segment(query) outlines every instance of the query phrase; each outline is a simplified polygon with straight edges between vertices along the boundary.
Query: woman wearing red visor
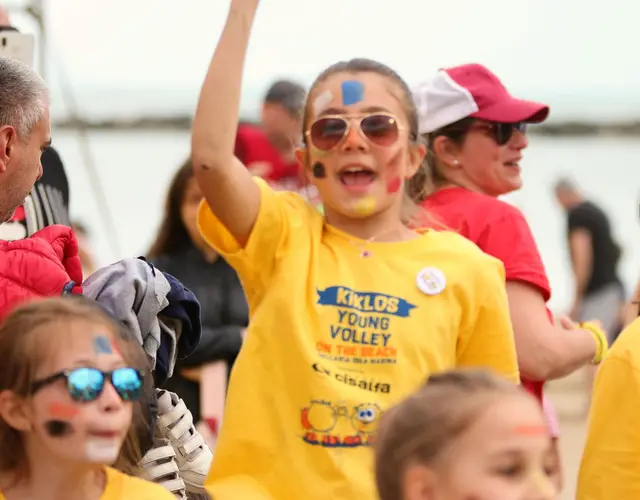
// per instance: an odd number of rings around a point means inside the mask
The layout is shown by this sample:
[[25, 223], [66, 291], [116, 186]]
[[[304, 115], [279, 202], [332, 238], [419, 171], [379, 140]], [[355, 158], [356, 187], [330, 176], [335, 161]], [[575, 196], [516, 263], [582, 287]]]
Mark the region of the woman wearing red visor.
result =
[[[528, 143], [525, 133], [527, 124], [544, 122], [550, 112], [547, 105], [514, 98], [492, 72], [478, 64], [468, 64], [438, 71], [432, 79], [416, 88], [414, 95], [420, 117], [420, 132], [427, 141], [429, 169], [431, 177], [423, 205], [446, 225], [474, 242], [485, 252], [501, 260], [505, 267], [507, 292], [523, 386], [542, 402], [543, 381], [566, 376], [587, 363], [599, 363], [607, 351], [607, 342], [603, 332], [593, 323], [575, 324], [567, 318], [560, 318], [556, 323], [546, 305], [551, 293], [548, 278], [532, 233], [522, 213], [497, 197], [522, 188], [520, 163]], [[559, 436], [554, 418], [549, 418], [550, 431], [555, 439]], [[558, 466], [558, 486], [560, 477]]]

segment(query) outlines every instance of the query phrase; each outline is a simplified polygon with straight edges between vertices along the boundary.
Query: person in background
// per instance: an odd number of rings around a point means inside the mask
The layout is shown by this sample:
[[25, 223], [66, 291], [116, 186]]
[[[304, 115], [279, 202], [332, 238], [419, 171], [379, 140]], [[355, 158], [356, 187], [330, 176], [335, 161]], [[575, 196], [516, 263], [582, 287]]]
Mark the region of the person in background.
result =
[[[506, 274], [506, 287], [523, 385], [543, 404], [543, 381], [562, 377], [591, 362], [599, 364], [608, 350], [605, 335], [594, 322], [577, 326], [568, 318], [560, 318], [556, 323], [546, 305], [551, 295], [550, 284], [533, 235], [522, 213], [515, 207], [497, 198], [522, 187], [521, 162], [528, 141], [525, 133], [527, 124], [543, 122], [550, 111], [546, 105], [512, 97], [496, 75], [480, 64], [467, 64], [438, 71], [434, 77], [416, 88], [414, 95], [420, 115], [420, 128], [429, 150], [428, 161], [430, 177], [423, 206], [440, 218], [445, 225], [473, 241], [483, 251], [497, 258], [503, 263]], [[561, 485], [560, 459], [557, 455], [556, 482]], [[559, 429], [551, 426], [556, 420], [552, 418], [549, 422], [553, 438], [558, 438]], [[551, 410], [549, 401], [544, 401], [547, 411]]]
[[618, 266], [622, 251], [614, 240], [609, 219], [602, 209], [584, 197], [576, 185], [568, 179], [560, 179], [555, 186], [555, 195], [558, 202], [567, 214], [567, 237], [575, 284], [574, 296], [570, 314], [575, 321], [584, 321], [588, 319], [596, 319], [600, 321], [608, 335], [609, 344], [613, 343], [621, 325], [621, 312], [624, 306], [625, 296], [624, 288], [618, 274]]
[[627, 500], [640, 498], [640, 405], [640, 319], [637, 315], [636, 305], [636, 317], [621, 333], [597, 371], [593, 388], [586, 441], [579, 472], [576, 500]]
[[[178, 394], [184, 401], [196, 420], [208, 422], [211, 415], [202, 415], [200, 393], [208, 393], [200, 387], [208, 381], [201, 379], [203, 366], [216, 361], [225, 361], [230, 372], [242, 345], [244, 331], [248, 323], [248, 308], [242, 286], [235, 271], [220, 255], [207, 244], [197, 228], [197, 209], [203, 197], [195, 178], [191, 161], [187, 160], [176, 173], [169, 187], [162, 221], [154, 242], [148, 253], [148, 259], [158, 268], [174, 276], [193, 292], [201, 303], [202, 325], [202, 335], [196, 351], [178, 362], [173, 376], [169, 379], [164, 388]], [[218, 429], [214, 428], [210, 432], [215, 433]]]
[[[59, 224], [70, 226], [69, 207], [69, 185], [62, 159], [57, 151], [50, 144], [42, 149], [40, 161], [42, 165], [42, 173], [35, 183], [31, 191], [10, 219], [0, 225], [0, 240], [13, 241], [22, 239], [50, 225]], [[9, 16], [6, 10], [0, 4], [0, 31], [19, 31], [11, 26]]]
[[550, 478], [552, 455], [550, 437], [539, 406], [534, 398], [525, 391], [488, 372], [481, 370], [457, 370], [431, 376], [425, 385], [382, 416], [375, 446], [375, 471], [380, 500], [553, 500], [557, 498], [557, 491]]
[[263, 178], [274, 187], [279, 189], [297, 191], [303, 187], [303, 178], [295, 154], [295, 147], [301, 143], [302, 115], [306, 92], [302, 85], [288, 80], [280, 80], [273, 83], [266, 93], [262, 106], [260, 125], [241, 123], [238, 127], [235, 146], [235, 155], [245, 164], [252, 174]]

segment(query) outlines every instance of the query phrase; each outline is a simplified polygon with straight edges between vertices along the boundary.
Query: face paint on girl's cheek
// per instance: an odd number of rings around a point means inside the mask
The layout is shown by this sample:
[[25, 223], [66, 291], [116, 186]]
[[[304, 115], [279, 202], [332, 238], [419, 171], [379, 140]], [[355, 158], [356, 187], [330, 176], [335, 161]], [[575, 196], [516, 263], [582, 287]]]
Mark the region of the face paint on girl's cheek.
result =
[[65, 421], [54, 419], [44, 423], [45, 430], [49, 436], [57, 438], [65, 436], [70, 434], [74, 431], [70, 423]]
[[71, 419], [77, 416], [80, 412], [76, 407], [59, 402], [55, 402], [51, 404], [47, 409], [50, 416], [55, 419]]
[[364, 86], [361, 82], [349, 80], [342, 82], [341, 86], [342, 96], [342, 102], [344, 106], [352, 105], [362, 101], [364, 93]]
[[545, 425], [520, 425], [522, 426], [517, 426], [514, 430], [516, 434], [522, 435], [535, 436], [543, 436], [548, 434], [548, 427]]
[[361, 199], [357, 201], [354, 208], [357, 213], [361, 215], [371, 215], [375, 210], [376, 206], [376, 202], [375, 198], [371, 197], [367, 197]]
[[387, 189], [388, 193], [395, 193], [399, 191], [402, 184], [402, 181], [400, 177], [397, 177], [393, 178], [387, 182]]
[[326, 178], [326, 170], [324, 166], [325, 165], [320, 162], [315, 162], [312, 168], [312, 173], [315, 178], [320, 179]]
[[104, 335], [99, 335], [94, 338], [94, 349], [97, 354], [113, 354], [111, 339]]
[[331, 91], [327, 90], [321, 94], [314, 100], [313, 105], [313, 110], [315, 115], [318, 115], [333, 99], [333, 95]]
[[86, 456], [89, 461], [97, 463], [112, 464], [117, 460], [120, 450], [121, 443], [115, 439], [100, 439], [92, 438], [87, 441], [85, 451]]

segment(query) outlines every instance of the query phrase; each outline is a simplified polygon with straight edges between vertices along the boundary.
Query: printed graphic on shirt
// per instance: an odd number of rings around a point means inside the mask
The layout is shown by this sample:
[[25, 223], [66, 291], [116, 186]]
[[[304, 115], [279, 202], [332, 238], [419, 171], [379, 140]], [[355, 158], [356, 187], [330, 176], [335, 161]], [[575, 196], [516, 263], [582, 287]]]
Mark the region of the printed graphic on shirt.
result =
[[374, 393], [379, 393], [388, 394], [391, 390], [391, 384], [386, 383], [361, 373], [348, 373], [345, 371], [338, 369], [331, 369], [320, 363], [314, 363], [311, 368], [322, 377], [328, 377], [348, 386], [354, 387]]
[[301, 423], [304, 434], [302, 440], [311, 445], [334, 448], [342, 447], [353, 448], [363, 446], [371, 446], [374, 442], [374, 435], [383, 412], [376, 403], [367, 403], [335, 402], [324, 400], [311, 400], [309, 405], [301, 410]]
[[341, 286], [332, 286], [318, 292], [318, 305], [335, 308], [335, 315], [323, 340], [317, 342], [316, 348], [319, 356], [325, 359], [344, 363], [365, 364], [396, 364], [397, 349], [393, 334], [393, 323], [401, 318], [407, 318], [416, 306], [402, 298], [374, 292], [360, 292]]

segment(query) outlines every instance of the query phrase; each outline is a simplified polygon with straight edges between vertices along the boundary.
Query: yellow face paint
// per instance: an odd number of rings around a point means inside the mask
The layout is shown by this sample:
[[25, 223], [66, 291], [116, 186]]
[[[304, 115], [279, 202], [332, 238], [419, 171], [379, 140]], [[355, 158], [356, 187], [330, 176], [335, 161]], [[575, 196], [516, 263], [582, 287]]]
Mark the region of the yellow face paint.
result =
[[361, 215], [368, 215], [372, 214], [375, 210], [376, 206], [376, 202], [375, 198], [371, 197], [366, 197], [357, 201], [354, 207], [356, 212]]

